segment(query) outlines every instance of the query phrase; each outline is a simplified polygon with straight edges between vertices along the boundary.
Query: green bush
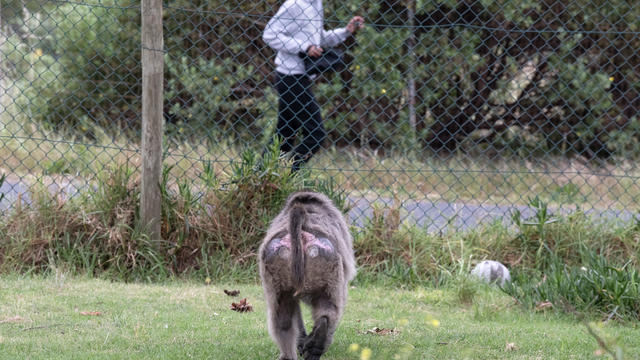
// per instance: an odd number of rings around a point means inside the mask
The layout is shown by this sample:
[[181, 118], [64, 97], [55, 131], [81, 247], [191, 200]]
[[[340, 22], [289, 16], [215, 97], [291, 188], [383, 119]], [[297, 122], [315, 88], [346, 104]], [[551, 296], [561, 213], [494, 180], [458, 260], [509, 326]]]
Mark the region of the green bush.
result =
[[[255, 97], [234, 93], [234, 89], [241, 88], [243, 83], [250, 82], [254, 84], [260, 82], [251, 65], [245, 66], [234, 64], [234, 60], [230, 58], [208, 61], [202, 58], [192, 60], [185, 56], [176, 61], [166, 55], [165, 62], [168, 73], [168, 80], [164, 100], [169, 104], [167, 130], [169, 136], [197, 142], [202, 139], [203, 130], [206, 130], [206, 138], [213, 142], [223, 138], [239, 139], [249, 142], [262, 137], [262, 144], [266, 141], [276, 117], [273, 104], [277, 103], [275, 92], [270, 88], [264, 89], [264, 95]], [[233, 74], [229, 73], [230, 69], [234, 69]]]
[[22, 71], [15, 75], [20, 95], [17, 100], [22, 111], [28, 109], [26, 116], [59, 132], [70, 132], [76, 135], [93, 137], [92, 126], [98, 125], [109, 131], [135, 129], [138, 110], [137, 97], [140, 92], [139, 78], [141, 73], [140, 60], [139, 15], [134, 8], [123, 8], [134, 3], [129, 1], [108, 0], [91, 2], [86, 4], [66, 3], [41, 8], [37, 17], [33, 14], [30, 21], [25, 22], [25, 33], [32, 35], [23, 40], [15, 38], [3, 49]]
[[[349, 53], [355, 58], [348, 70], [328, 80], [319, 80], [315, 89], [321, 104], [332, 144], [375, 148], [404, 154], [429, 147], [434, 150], [496, 151], [526, 155], [554, 152], [564, 154], [638, 156], [637, 103], [640, 86], [634, 53], [638, 40], [632, 36], [639, 9], [622, 0], [602, 4], [591, 0], [581, 0], [563, 4], [524, 0], [478, 1], [416, 1], [416, 22], [406, 20], [406, 3], [392, 0], [372, 2], [356, 0], [350, 2], [326, 1], [327, 29], [344, 25], [355, 12], [365, 16], [368, 26], [359, 34]], [[29, 1], [29, 13], [20, 32], [31, 36], [14, 35], [2, 46], [20, 93], [19, 112], [56, 130], [91, 136], [95, 124], [110, 130], [139, 130], [140, 86], [139, 9], [129, 0], [94, 1], [85, 4], [69, 3], [36, 6]], [[166, 7], [164, 21], [167, 53], [165, 111], [169, 135], [186, 141], [199, 142], [203, 133], [211, 139], [227, 136], [245, 142], [263, 136], [276, 120], [276, 96], [268, 79], [273, 71], [273, 52], [261, 41], [262, 27], [280, 3], [264, 0], [251, 0], [232, 5], [219, 1], [179, 0]], [[529, 60], [539, 68], [532, 87], [513, 100], [513, 80]], [[417, 90], [415, 130], [409, 122], [408, 78], [414, 76]], [[414, 31], [416, 42], [413, 54], [409, 53], [410, 25], [424, 25]], [[242, 10], [251, 16], [234, 16]], [[526, 80], [514, 86], [526, 87]], [[9, 7], [20, 6], [11, 1]]]

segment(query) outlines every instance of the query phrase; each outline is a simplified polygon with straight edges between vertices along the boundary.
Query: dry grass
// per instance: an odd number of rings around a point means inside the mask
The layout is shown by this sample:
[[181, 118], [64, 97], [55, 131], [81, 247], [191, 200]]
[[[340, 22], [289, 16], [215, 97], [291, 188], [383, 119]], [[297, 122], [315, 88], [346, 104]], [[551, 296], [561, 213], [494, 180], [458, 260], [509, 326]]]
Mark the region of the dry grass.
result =
[[[138, 221], [138, 209], [140, 189], [139, 175], [128, 164], [104, 171], [92, 187], [71, 198], [52, 193], [43, 186], [33, 187], [34, 198], [30, 204], [18, 204], [7, 214], [0, 227], [0, 270], [21, 272], [46, 270], [61, 263], [80, 272], [98, 273], [113, 272], [120, 277], [160, 276], [201, 271], [209, 274], [222, 256], [232, 260], [232, 266], [252, 268], [254, 253], [268, 223], [290, 192], [303, 186], [303, 177], [289, 173], [287, 164], [279, 160], [277, 151], [262, 158], [252, 152], [245, 152], [241, 165], [235, 167], [230, 175], [230, 183], [222, 186], [213, 167], [206, 167], [200, 179], [203, 186], [193, 187], [190, 180], [170, 181], [170, 168], [165, 169], [162, 186], [162, 242], [152, 242], [147, 239]], [[278, 173], [277, 168], [288, 169]]]

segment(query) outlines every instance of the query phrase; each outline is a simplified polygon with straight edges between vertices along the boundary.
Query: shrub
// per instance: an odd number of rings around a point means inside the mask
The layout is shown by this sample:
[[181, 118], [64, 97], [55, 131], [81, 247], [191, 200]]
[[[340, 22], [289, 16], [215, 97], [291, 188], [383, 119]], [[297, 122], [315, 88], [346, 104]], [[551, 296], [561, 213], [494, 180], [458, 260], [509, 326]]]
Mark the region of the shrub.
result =
[[239, 139], [250, 142], [262, 137], [262, 144], [268, 140], [264, 135], [270, 133], [270, 129], [276, 118], [276, 107], [272, 105], [277, 103], [275, 92], [270, 87], [260, 91], [261, 95], [243, 93], [243, 84], [248, 83], [257, 84], [263, 80], [258, 78], [251, 65], [246, 66], [235, 64], [235, 60], [228, 58], [219, 60], [199, 58], [193, 61], [184, 55], [177, 61], [166, 55], [166, 65], [169, 79], [166, 87], [165, 100], [169, 107], [168, 112], [167, 135], [177, 139], [183, 139], [193, 142], [201, 141], [204, 129], [206, 139], [214, 143], [221, 138]]
[[3, 49], [16, 65], [15, 70], [24, 69], [13, 75], [20, 90], [18, 101], [20, 110], [28, 109], [32, 119], [58, 132], [93, 137], [92, 127], [97, 124], [108, 130], [135, 128], [138, 109], [135, 104], [137, 96], [140, 92], [139, 82], [141, 71], [139, 57], [139, 17], [130, 1], [107, 0], [82, 4], [70, 3], [47, 6], [37, 9], [40, 14], [32, 16], [32, 21], [25, 22], [25, 32], [33, 35], [24, 40], [16, 38]]

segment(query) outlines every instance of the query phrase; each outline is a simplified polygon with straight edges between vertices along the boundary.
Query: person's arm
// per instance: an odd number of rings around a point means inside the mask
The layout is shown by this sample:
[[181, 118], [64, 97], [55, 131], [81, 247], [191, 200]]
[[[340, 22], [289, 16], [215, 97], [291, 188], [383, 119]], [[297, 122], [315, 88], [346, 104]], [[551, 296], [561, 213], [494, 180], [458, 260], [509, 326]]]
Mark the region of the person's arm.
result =
[[346, 28], [337, 28], [339, 29], [327, 30], [322, 29], [322, 41], [320, 46], [329, 47], [333, 47], [338, 45], [345, 41], [351, 34]]
[[295, 1], [286, 1], [280, 8], [277, 13], [273, 16], [266, 26], [262, 37], [266, 44], [277, 51], [282, 51], [294, 54], [301, 52], [306, 52], [313, 43], [308, 39], [296, 39], [292, 34], [299, 32], [303, 21], [303, 10], [297, 5]]
[[326, 46], [331, 47], [336, 46], [345, 41], [349, 36], [354, 35], [360, 29], [364, 26], [364, 19], [359, 16], [354, 16], [346, 27], [327, 31], [323, 29], [322, 43], [321, 46]]

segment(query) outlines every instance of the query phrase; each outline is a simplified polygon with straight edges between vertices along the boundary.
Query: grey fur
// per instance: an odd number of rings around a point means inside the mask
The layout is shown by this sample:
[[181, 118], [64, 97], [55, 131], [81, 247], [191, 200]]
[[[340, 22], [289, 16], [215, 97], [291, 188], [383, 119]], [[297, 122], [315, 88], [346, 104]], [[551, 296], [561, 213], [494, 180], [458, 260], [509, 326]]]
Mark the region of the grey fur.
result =
[[[335, 206], [327, 196], [316, 192], [300, 191], [290, 195], [283, 209], [273, 220], [259, 249], [259, 266], [267, 307], [267, 316], [269, 332], [280, 349], [280, 359], [298, 359], [297, 350], [301, 353], [305, 360], [319, 359], [333, 341], [333, 336], [346, 304], [348, 283], [356, 274], [355, 260], [353, 252], [353, 242], [343, 215]], [[300, 309], [299, 301], [311, 306], [314, 325], [312, 332], [307, 336]], [[293, 254], [297, 249], [302, 250], [302, 260]], [[303, 233], [313, 239], [313, 243], [302, 243], [308, 240]], [[291, 251], [287, 251], [287, 246], [291, 246]]]

